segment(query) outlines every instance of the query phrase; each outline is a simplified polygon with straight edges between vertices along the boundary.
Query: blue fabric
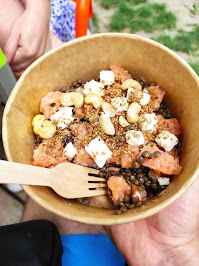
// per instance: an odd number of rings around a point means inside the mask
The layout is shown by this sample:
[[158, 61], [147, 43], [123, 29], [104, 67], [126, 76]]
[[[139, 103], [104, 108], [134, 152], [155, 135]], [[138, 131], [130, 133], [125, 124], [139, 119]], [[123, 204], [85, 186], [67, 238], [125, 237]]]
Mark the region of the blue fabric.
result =
[[61, 235], [61, 239], [63, 247], [62, 264], [64, 266], [125, 266], [125, 261], [124, 259], [115, 247], [110, 240], [107, 235], [102, 235], [98, 234], [90, 235], [85, 234], [83, 235]]
[[75, 38], [75, 13], [76, 5], [73, 1], [67, 0], [50, 0], [51, 7], [51, 11], [50, 28], [51, 32], [55, 34], [58, 38], [64, 42], [68, 41]]

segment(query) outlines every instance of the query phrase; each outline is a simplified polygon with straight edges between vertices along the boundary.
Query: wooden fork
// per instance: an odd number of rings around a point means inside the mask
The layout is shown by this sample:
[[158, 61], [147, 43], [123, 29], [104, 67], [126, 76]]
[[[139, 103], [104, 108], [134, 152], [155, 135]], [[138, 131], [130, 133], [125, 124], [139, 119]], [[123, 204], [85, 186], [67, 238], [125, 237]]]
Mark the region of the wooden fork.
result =
[[91, 168], [85, 167], [70, 163], [62, 163], [58, 165], [51, 169], [11, 162], [0, 160], [0, 183], [11, 183], [27, 185], [50, 186], [56, 193], [65, 198], [76, 198], [96, 196], [102, 195], [106, 194], [106, 190], [107, 184], [105, 178], [99, 178], [99, 171]]

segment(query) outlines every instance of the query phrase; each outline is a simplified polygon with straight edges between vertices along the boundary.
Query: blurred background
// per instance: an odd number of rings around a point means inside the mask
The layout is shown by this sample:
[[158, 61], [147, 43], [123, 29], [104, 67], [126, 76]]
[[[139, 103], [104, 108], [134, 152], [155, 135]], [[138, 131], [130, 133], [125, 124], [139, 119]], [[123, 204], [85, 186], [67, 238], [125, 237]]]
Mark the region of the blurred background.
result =
[[[160, 1], [146, 0], [92, 0], [93, 14], [92, 24], [94, 33], [111, 32], [117, 32], [132, 33], [158, 41], [171, 49], [181, 56], [184, 60], [188, 62], [199, 76], [199, 0], [164, 0]], [[0, 208], [1, 212], [0, 217], [0, 226], [19, 222], [21, 218], [25, 201], [27, 196], [25, 192], [21, 191], [16, 193], [9, 190], [3, 185], [0, 185]], [[2, 135], [0, 135], [1, 139], [0, 144], [0, 159], [6, 159], [3, 149], [2, 140]], [[2, 125], [2, 117], [4, 108], [4, 104], [0, 98], [0, 125]]]

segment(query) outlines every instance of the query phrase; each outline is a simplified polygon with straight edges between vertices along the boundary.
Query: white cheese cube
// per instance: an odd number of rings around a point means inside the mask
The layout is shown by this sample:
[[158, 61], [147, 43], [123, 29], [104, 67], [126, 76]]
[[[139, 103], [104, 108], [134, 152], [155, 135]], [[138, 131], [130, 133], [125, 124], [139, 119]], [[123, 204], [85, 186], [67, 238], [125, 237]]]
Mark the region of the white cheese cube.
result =
[[137, 98], [139, 103], [142, 105], [146, 105], [148, 104], [150, 100], [150, 96], [149, 92], [145, 89], [143, 91], [137, 90], [133, 88], [129, 88], [127, 92], [127, 100], [128, 102], [132, 102], [132, 97], [136, 97]]
[[63, 107], [59, 109], [55, 114], [51, 115], [50, 120], [56, 124], [59, 129], [64, 129], [74, 120], [73, 113], [73, 107]]
[[158, 119], [157, 121], [157, 116], [154, 114], [144, 114], [140, 117], [139, 122], [139, 127], [142, 129], [140, 130], [152, 132], [157, 130], [156, 126]]
[[64, 149], [65, 154], [69, 160], [72, 160], [76, 154], [76, 150], [73, 144], [71, 143], [73, 142], [69, 142]]
[[104, 86], [103, 84], [94, 80], [92, 80], [88, 82], [84, 85], [84, 88], [83, 93], [86, 95], [90, 93], [96, 93], [100, 95], [103, 95], [104, 94], [103, 90]]
[[115, 80], [115, 76], [113, 71], [109, 70], [104, 70], [100, 72], [100, 82], [104, 85], [109, 85], [113, 84]]
[[170, 178], [160, 177], [162, 178], [158, 178], [158, 181], [161, 186], [168, 185], [170, 184]]
[[102, 141], [99, 137], [94, 139], [88, 144], [90, 145], [86, 146], [85, 147], [86, 152], [90, 154], [90, 155], [94, 160], [98, 167], [102, 168], [105, 164], [108, 159], [111, 158], [112, 154], [112, 153], [107, 146], [103, 140]]
[[128, 107], [127, 99], [124, 97], [116, 97], [112, 99], [111, 102], [111, 103], [114, 108], [116, 112], [116, 114], [118, 114], [123, 111], [127, 111]]
[[138, 146], [143, 145], [145, 142], [144, 137], [141, 131], [132, 130], [128, 130], [130, 131], [127, 131], [126, 136], [125, 134], [126, 142], [131, 145]]
[[150, 100], [150, 96], [149, 92], [145, 89], [142, 91], [142, 95], [140, 100], [140, 104], [143, 105], [147, 105], [148, 104]]
[[165, 151], [171, 151], [176, 144], [177, 146], [178, 140], [178, 138], [173, 134], [167, 131], [162, 131], [155, 139], [155, 140], [157, 144], [165, 149]]
[[138, 93], [139, 95], [140, 93], [140, 91], [138, 91], [134, 88], [130, 88], [132, 87], [128, 88], [127, 93], [127, 94], [126, 98], [128, 102], [129, 102], [133, 101], [131, 99], [133, 98], [131, 97]]
[[142, 202], [142, 197], [138, 190], [134, 192], [136, 193], [133, 194], [133, 196], [136, 196], [140, 202], [141, 200]]

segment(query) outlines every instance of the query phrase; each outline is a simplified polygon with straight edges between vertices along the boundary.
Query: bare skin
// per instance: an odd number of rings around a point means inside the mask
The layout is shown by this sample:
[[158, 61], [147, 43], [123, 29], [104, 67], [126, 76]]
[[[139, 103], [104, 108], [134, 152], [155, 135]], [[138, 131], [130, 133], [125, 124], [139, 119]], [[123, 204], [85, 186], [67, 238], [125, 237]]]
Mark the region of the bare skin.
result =
[[24, 10], [24, 8], [22, 4], [19, 0], [7, 0], [5, 5], [5, 1], [4, 0], [0, 0], [0, 37], [1, 35], [0, 42], [0, 46], [3, 50], [4, 48], [4, 47], [10, 34], [15, 22], [22, 14]]
[[199, 177], [189, 190], [179, 199], [169, 207], [157, 214], [145, 219], [132, 223], [107, 227], [106, 230], [110, 238], [126, 260], [129, 265], [150, 266], [163, 265], [190, 265], [192, 266], [199, 265], [199, 184]]
[[54, 35], [49, 31], [50, 11], [50, 4], [48, 0], [37, 0], [33, 1], [29, 0], [26, 0], [24, 5], [18, 0], [8, 0], [5, 2], [4, 0], [0, 0], [0, 34], [1, 36], [0, 45], [16, 77], [19, 78], [26, 68], [34, 61], [43, 54], [48, 51], [62, 44], [62, 42]]

